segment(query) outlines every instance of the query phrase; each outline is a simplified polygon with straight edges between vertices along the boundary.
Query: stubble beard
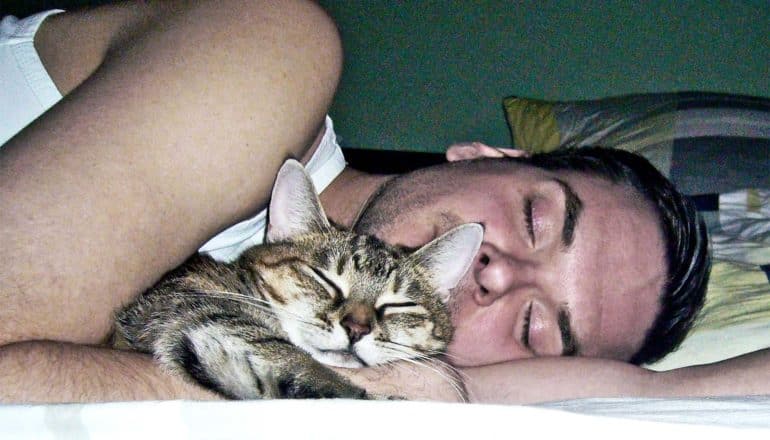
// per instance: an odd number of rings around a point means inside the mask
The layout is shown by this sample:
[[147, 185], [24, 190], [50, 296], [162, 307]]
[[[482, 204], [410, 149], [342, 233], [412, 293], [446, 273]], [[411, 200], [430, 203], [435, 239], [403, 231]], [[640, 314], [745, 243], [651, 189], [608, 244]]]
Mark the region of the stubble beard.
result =
[[[455, 288], [451, 289], [447, 303], [448, 308], [454, 326], [454, 320], [459, 314], [462, 308], [462, 304], [463, 300], [466, 296], [471, 294], [471, 290], [473, 287], [473, 280], [469, 273], [466, 273]], [[469, 268], [469, 272], [473, 270], [473, 267]]]

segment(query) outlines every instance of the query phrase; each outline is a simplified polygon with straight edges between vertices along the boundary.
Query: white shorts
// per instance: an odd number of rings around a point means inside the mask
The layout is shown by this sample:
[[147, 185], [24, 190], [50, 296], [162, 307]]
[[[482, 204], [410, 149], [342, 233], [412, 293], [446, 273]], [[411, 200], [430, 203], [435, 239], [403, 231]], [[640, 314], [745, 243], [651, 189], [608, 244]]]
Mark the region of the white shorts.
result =
[[34, 35], [45, 18], [61, 11], [53, 10], [33, 15], [21, 20], [9, 15], [0, 21], [0, 146], [61, 99], [62, 96], [50, 78], [34, 47]]

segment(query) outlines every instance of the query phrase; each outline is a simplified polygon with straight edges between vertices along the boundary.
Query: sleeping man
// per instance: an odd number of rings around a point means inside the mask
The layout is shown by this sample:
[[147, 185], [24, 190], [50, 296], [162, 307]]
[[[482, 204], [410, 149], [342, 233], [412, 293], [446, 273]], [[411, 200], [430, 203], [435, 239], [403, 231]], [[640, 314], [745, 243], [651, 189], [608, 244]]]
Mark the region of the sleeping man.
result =
[[[530, 157], [477, 143], [454, 145], [447, 150], [448, 163], [399, 176], [369, 175], [344, 166], [327, 113], [340, 74], [342, 54], [336, 27], [313, 2], [170, 1], [123, 3], [65, 13], [39, 15], [20, 22], [8, 17], [0, 25], [1, 110], [0, 189], [0, 245], [0, 395], [2, 401], [88, 401], [217, 397], [160, 370], [148, 355], [111, 350], [100, 345], [109, 331], [114, 311], [198, 250], [225, 260], [260, 241], [264, 209], [277, 168], [289, 156], [301, 158], [313, 175], [327, 213], [334, 221], [403, 245], [418, 246], [459, 223], [478, 222], [486, 229], [479, 256], [450, 300], [456, 333], [447, 357], [460, 369], [471, 402], [529, 402], [588, 396], [652, 396], [768, 393], [770, 377], [764, 352], [712, 365], [655, 374], [634, 365], [661, 358], [682, 340], [703, 300], [709, 265], [704, 228], [691, 206], [645, 160], [627, 153], [593, 149]], [[343, 371], [354, 381], [377, 393], [429, 399], [455, 400], [459, 398], [442, 376], [429, 371], [388, 368]]]

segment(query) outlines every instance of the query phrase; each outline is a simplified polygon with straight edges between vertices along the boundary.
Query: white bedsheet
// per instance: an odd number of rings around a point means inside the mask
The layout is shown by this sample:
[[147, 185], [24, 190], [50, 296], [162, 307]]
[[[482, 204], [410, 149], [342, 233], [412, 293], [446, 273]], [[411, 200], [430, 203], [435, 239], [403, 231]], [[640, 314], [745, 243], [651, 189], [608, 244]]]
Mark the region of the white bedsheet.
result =
[[757, 428], [770, 429], [770, 396], [744, 396], [740, 397], [661, 399], [617, 398], [600, 398], [571, 400], [544, 404], [540, 407], [593, 415], [628, 418], [638, 420], [705, 425], [727, 426], [737, 428]]
[[343, 439], [350, 438], [399, 440], [404, 439], [468, 438], [473, 439], [516, 438], [547, 438], [636, 439], [695, 438], [699, 440], [717, 438], [725, 440], [770, 438], [770, 398], [664, 400], [660, 399], [584, 399], [551, 404], [547, 407], [449, 404], [428, 402], [327, 400], [224, 402], [198, 402], [184, 401], [46, 405], [0, 405], [0, 439], [142, 439], [153, 438], [176, 439], [262, 438], [269, 439]]

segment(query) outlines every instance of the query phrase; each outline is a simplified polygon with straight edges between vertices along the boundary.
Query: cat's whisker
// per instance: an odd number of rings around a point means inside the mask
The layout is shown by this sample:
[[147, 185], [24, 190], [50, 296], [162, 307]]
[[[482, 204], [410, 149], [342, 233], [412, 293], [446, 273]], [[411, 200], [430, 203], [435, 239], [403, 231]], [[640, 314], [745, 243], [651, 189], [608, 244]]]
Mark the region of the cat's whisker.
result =
[[432, 357], [424, 356], [424, 359], [429, 362], [440, 365], [442, 369], [443, 368], [449, 370], [454, 374], [461, 378], [464, 381], [470, 378], [465, 372], [449, 363], [436, 357]]
[[182, 293], [186, 295], [206, 297], [235, 301], [250, 305], [274, 316], [280, 312], [291, 316], [296, 322], [318, 328], [318, 324], [304, 320], [301, 316], [285, 308], [258, 298], [229, 291], [203, 290], [197, 291], [186, 291]]
[[[440, 377], [450, 385], [455, 393], [462, 402], [467, 402], [467, 394], [462, 386], [458, 384], [458, 380], [440, 369], [433, 366], [425, 360], [418, 359], [407, 357], [399, 357], [399, 359], [415, 366], [429, 369]], [[402, 364], [392, 364], [399, 368], [406, 369], [406, 366]], [[401, 350], [392, 350], [398, 353]]]
[[463, 364], [467, 364], [470, 362], [467, 358], [460, 356], [452, 354], [447, 353], [442, 351], [438, 351], [434, 352], [429, 354], [431, 354], [440, 355], [447, 358], [451, 361], [457, 362], [458, 361]]
[[456, 368], [451, 364], [445, 361], [444, 361], [432, 356], [444, 356], [451, 359], [463, 359], [459, 357], [451, 355], [441, 350], [428, 350], [424, 352], [419, 352], [415, 350], [410, 346], [392, 341], [389, 341], [388, 344], [392, 344], [396, 346], [402, 347], [410, 350], [410, 353], [413, 353], [414, 356], [422, 358], [429, 359], [433, 362], [440, 363], [447, 368], [451, 369], [459, 375], [465, 375], [461, 371]]
[[467, 394], [463, 388], [458, 382], [458, 378], [453, 376], [453, 374], [461, 378], [467, 378], [467, 376], [449, 364], [440, 360], [430, 357], [419, 352], [411, 347], [402, 344], [391, 342], [387, 342], [383, 344], [383, 348], [389, 351], [399, 359], [410, 363], [414, 365], [429, 369], [450, 384], [458, 396], [463, 401], [467, 401]]
[[253, 306], [265, 311], [275, 314], [275, 310], [270, 306], [259, 301], [255, 298], [226, 291], [201, 290], [199, 291], [191, 291], [179, 292], [186, 296], [197, 296], [203, 298], [212, 298], [238, 302]]
[[432, 371], [441, 377], [447, 382], [448, 382], [455, 392], [458, 397], [462, 402], [468, 402], [467, 393], [462, 385], [459, 384], [457, 378], [446, 372], [439, 367], [432, 366], [429, 361], [421, 360], [414, 360], [415, 364], [428, 369]]
[[415, 355], [420, 358], [429, 360], [435, 363], [439, 363], [443, 365], [447, 368], [451, 368], [459, 373], [459, 370], [455, 366], [448, 362], [441, 359], [439, 356], [450, 358], [458, 358], [457, 356], [453, 356], [440, 350], [428, 350], [424, 352], [415, 352]]
[[253, 295], [245, 295], [237, 292], [224, 290], [213, 290], [202, 289], [198, 290], [179, 291], [179, 293], [187, 295], [196, 295], [200, 296], [215, 295], [219, 298], [235, 298], [242, 299], [251, 303], [258, 303], [272, 307], [274, 304], [266, 300]]
[[231, 301], [235, 301], [249, 305], [258, 309], [277, 318], [282, 313], [286, 315], [303, 328], [307, 332], [316, 334], [321, 333], [320, 328], [320, 324], [305, 320], [297, 314], [281, 306], [262, 299], [234, 292], [222, 290], [200, 290], [196, 291], [185, 291], [180, 293], [187, 295], [213, 298]]
[[307, 331], [313, 335], [324, 335], [326, 332], [320, 323], [316, 323], [305, 321], [295, 321], [298, 323]]
[[463, 373], [461, 370], [454, 366], [454, 364], [440, 359], [440, 357], [446, 358], [452, 361], [461, 361], [466, 364], [468, 363], [466, 359], [460, 356], [450, 354], [444, 351], [438, 350], [425, 351], [424, 355], [429, 356], [433, 359], [434, 362], [439, 362], [443, 364], [448, 368], [452, 369], [459, 375], [461, 375], [465, 378], [467, 378], [467, 374]]

